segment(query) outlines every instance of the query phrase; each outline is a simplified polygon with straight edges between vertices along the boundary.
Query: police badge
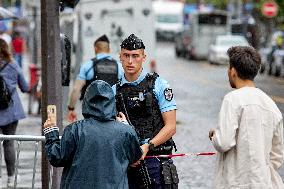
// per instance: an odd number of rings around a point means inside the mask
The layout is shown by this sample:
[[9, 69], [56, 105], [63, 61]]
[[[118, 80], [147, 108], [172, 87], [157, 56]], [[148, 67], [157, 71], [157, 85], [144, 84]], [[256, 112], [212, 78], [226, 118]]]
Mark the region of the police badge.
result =
[[171, 88], [166, 88], [164, 91], [164, 95], [166, 100], [169, 101], [171, 101], [173, 98], [173, 93]]

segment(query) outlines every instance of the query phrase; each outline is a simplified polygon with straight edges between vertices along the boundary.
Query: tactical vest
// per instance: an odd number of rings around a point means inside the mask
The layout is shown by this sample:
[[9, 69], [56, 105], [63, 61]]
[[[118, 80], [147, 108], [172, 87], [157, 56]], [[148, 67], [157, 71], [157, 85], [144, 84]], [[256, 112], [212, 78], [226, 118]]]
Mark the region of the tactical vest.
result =
[[125, 84], [121, 86], [118, 83], [116, 86], [116, 94], [117, 110], [123, 112], [124, 114], [128, 114], [131, 124], [134, 126], [139, 138], [141, 139], [152, 138], [157, 135], [158, 132], [164, 127], [164, 123], [161, 112], [159, 108], [158, 102], [153, 91], [158, 74], [154, 73], [155, 74], [149, 74], [137, 85], [133, 85]]
[[99, 59], [94, 58], [93, 60], [92, 58], [93, 63], [94, 77], [90, 80], [86, 80], [86, 85], [82, 88], [81, 93], [80, 99], [81, 101], [84, 97], [85, 92], [87, 88], [93, 81], [97, 80], [101, 80], [105, 81], [111, 85], [111, 86], [117, 83], [118, 81], [118, 66], [116, 60], [107, 58]]

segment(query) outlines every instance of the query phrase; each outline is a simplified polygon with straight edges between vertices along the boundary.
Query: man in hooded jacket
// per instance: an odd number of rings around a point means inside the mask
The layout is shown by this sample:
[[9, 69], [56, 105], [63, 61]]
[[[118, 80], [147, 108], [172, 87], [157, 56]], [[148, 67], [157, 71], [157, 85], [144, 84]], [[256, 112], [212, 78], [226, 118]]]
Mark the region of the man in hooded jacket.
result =
[[[134, 130], [127, 124], [116, 121], [115, 97], [110, 85], [103, 81], [97, 80], [92, 83], [87, 89], [83, 100], [82, 109], [82, 113], [85, 119], [72, 123], [65, 128], [61, 139], [59, 139], [58, 127], [56, 127], [50, 116], [48, 118], [44, 125], [44, 132], [46, 139], [45, 149], [50, 163], [56, 167], [64, 167], [61, 182], [61, 189], [91, 189], [128, 189], [127, 169], [129, 165], [136, 162], [141, 158], [142, 154], [137, 136]], [[123, 122], [126, 121], [124, 114], [119, 114], [123, 116], [116, 119]]]

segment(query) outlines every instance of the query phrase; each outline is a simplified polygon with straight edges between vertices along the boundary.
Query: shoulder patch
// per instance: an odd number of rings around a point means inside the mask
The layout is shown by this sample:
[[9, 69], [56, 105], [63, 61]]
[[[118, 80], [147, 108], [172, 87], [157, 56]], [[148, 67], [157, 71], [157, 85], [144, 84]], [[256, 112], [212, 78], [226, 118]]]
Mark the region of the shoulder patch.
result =
[[171, 101], [173, 98], [173, 93], [171, 88], [166, 88], [164, 91], [164, 95], [166, 100], [169, 101]]

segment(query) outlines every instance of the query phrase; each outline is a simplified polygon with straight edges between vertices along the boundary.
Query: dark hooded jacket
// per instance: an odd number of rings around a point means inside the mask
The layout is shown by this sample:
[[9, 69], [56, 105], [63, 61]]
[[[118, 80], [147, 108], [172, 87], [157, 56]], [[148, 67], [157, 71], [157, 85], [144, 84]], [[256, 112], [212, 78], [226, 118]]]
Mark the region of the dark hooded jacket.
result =
[[49, 161], [54, 167], [64, 167], [61, 182], [61, 189], [128, 189], [127, 169], [130, 164], [138, 160], [142, 154], [137, 136], [134, 130], [128, 125], [115, 121], [116, 110], [115, 109], [115, 98], [111, 88], [105, 81], [94, 81], [87, 89], [82, 106], [82, 112], [85, 119], [80, 121], [75, 122], [67, 126], [64, 130], [64, 132], [60, 141], [58, 131], [51, 131], [45, 134], [46, 138], [46, 142], [45, 147]]

